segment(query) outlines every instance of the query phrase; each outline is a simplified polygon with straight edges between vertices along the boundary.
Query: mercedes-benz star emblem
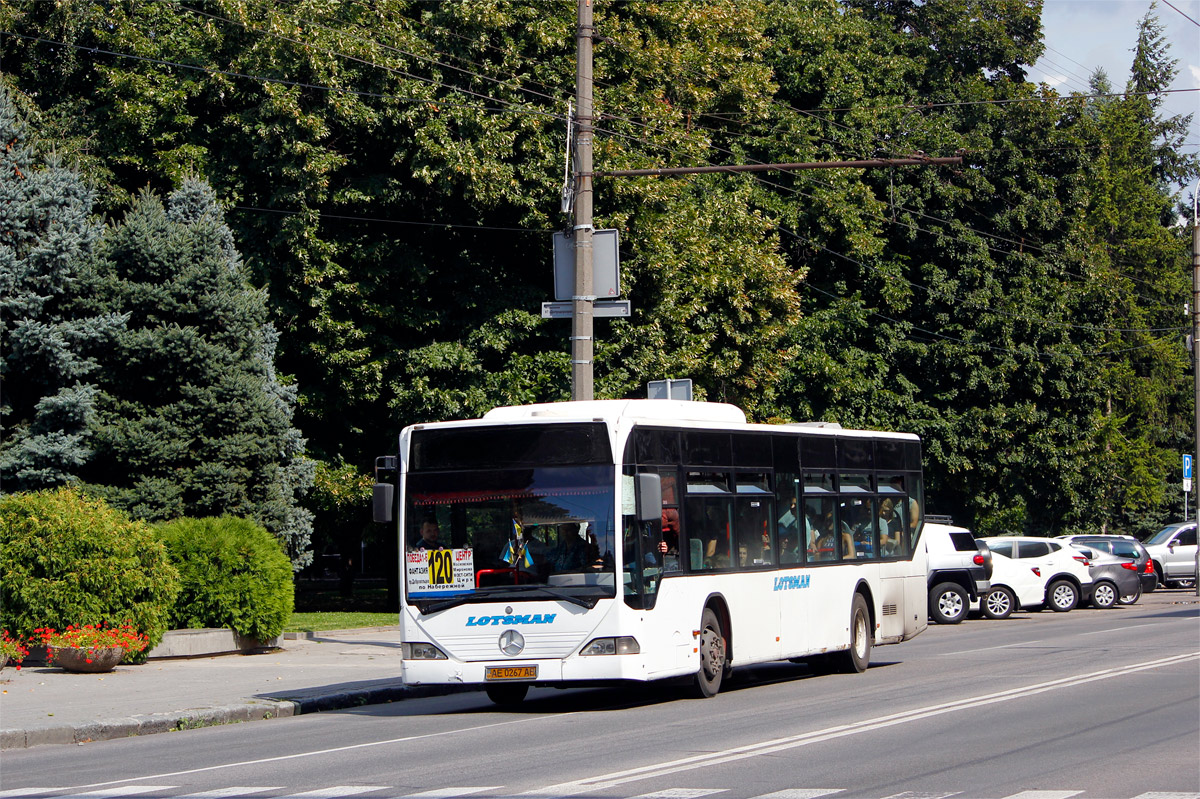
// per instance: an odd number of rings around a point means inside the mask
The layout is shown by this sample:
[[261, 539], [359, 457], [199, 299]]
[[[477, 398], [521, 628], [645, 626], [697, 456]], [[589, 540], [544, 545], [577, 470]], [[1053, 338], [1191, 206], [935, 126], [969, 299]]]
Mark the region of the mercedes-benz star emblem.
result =
[[498, 642], [500, 650], [507, 655], [512, 656], [520, 654], [523, 650], [525, 643], [523, 636], [518, 631], [509, 629], [502, 633]]

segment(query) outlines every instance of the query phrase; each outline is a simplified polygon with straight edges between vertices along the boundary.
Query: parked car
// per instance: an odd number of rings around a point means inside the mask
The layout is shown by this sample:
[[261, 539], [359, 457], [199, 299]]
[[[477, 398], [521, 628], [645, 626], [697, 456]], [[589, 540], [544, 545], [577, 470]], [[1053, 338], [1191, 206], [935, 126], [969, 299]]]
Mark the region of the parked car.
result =
[[1048, 608], [1057, 612], [1070, 611], [1078, 605], [1083, 597], [1090, 596], [1093, 583], [1086, 556], [1061, 542], [1047, 538], [1006, 536], [980, 539], [989, 547], [993, 561], [992, 587], [981, 603], [984, 614], [991, 618], [1004, 618], [1017, 608]]
[[1083, 546], [1089, 549], [1103, 552], [1128, 561], [1132, 564], [1132, 569], [1139, 577], [1139, 590], [1136, 595], [1124, 594], [1118, 599], [1121, 604], [1134, 604], [1141, 594], [1153, 592], [1157, 585], [1157, 578], [1150, 555], [1144, 546], [1132, 536], [1116, 535], [1084, 534], [1086, 535], [1066, 535], [1056, 537], [1074, 546]]
[[978, 543], [969, 530], [954, 526], [944, 517], [927, 516], [922, 535], [927, 554], [928, 617], [939, 624], [957, 624], [965, 618], [971, 602], [981, 599], [989, 592], [992, 560], [986, 544]]
[[1196, 522], [1179, 522], [1168, 525], [1146, 540], [1144, 544], [1151, 557], [1160, 583], [1168, 587], [1195, 587], [1195, 566], [1197, 550], [1197, 537]]
[[1093, 582], [1091, 591], [1087, 598], [1092, 606], [1099, 609], [1108, 609], [1119, 604], [1133, 604], [1141, 597], [1141, 580], [1135, 564], [1130, 561], [1099, 550], [1089, 548], [1082, 544], [1072, 544], [1074, 548], [1085, 556], [1089, 562], [1089, 572]]

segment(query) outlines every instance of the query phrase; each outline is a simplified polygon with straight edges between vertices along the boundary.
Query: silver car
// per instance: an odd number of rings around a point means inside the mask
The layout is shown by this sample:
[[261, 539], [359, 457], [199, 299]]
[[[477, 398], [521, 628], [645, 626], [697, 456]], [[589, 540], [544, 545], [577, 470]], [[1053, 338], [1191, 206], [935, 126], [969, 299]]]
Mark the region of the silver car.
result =
[[1141, 579], [1137, 569], [1133, 562], [1098, 549], [1094, 549], [1080, 542], [1071, 542], [1072, 547], [1088, 558], [1088, 566], [1093, 582], [1088, 599], [1093, 607], [1100, 609], [1110, 608], [1118, 604], [1132, 604], [1137, 601], [1141, 594]]
[[1152, 558], [1160, 583], [1167, 587], [1176, 587], [1189, 588], [1195, 586], [1195, 568], [1197, 549], [1197, 532], [1196, 521], [1180, 522], [1168, 525], [1145, 541], [1145, 546]]

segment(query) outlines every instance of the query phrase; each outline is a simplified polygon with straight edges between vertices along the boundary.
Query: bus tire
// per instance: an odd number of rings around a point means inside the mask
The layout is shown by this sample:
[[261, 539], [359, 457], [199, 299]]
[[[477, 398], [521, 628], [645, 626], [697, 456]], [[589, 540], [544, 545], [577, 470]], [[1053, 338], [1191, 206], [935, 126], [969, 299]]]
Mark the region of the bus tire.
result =
[[706, 608], [702, 615], [701, 630], [699, 642], [700, 667], [695, 676], [694, 684], [695, 692], [699, 698], [711, 698], [719, 692], [722, 680], [725, 672], [727, 655], [726, 638], [717, 614], [710, 608]]
[[486, 693], [490, 700], [497, 705], [507, 707], [518, 705], [525, 699], [529, 688], [528, 683], [499, 683], [486, 686]]
[[856, 593], [852, 604], [850, 620], [850, 648], [837, 654], [839, 670], [845, 673], [860, 673], [868, 669], [873, 639], [870, 616], [866, 601], [862, 594]]

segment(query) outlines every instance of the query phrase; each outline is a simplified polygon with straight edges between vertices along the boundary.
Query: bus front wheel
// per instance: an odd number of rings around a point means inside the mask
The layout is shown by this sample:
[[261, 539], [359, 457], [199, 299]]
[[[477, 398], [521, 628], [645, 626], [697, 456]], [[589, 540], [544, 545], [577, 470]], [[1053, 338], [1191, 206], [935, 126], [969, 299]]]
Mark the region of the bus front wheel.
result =
[[700, 667], [695, 676], [695, 687], [697, 695], [701, 698], [710, 698], [719, 692], [726, 665], [726, 639], [718, 616], [712, 609], [706, 608], [702, 615], [701, 631], [699, 641]]
[[492, 702], [500, 706], [513, 706], [521, 703], [525, 698], [528, 691], [529, 685], [525, 683], [502, 683], [498, 684], [491, 684], [486, 687], [486, 694]]

